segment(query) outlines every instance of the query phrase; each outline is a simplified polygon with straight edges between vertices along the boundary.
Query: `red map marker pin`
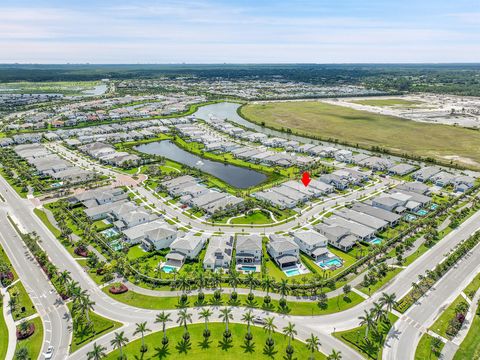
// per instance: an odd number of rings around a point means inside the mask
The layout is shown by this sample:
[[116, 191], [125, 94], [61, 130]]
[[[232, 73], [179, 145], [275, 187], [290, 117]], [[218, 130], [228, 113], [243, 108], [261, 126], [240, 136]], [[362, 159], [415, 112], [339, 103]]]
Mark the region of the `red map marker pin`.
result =
[[305, 187], [307, 187], [311, 180], [310, 176], [308, 172], [304, 172], [302, 176], [302, 179], [301, 180]]

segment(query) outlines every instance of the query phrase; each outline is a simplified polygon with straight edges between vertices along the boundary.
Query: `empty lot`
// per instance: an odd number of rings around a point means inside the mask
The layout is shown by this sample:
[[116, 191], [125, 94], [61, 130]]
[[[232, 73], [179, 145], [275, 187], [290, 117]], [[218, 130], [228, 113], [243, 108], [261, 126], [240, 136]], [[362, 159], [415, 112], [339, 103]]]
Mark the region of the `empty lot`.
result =
[[285, 129], [290, 128], [293, 132], [307, 136], [317, 136], [324, 140], [335, 139], [368, 148], [375, 146], [387, 148], [400, 155], [406, 153], [417, 156], [428, 157], [433, 157], [446, 162], [453, 160], [464, 166], [480, 169], [480, 131], [438, 124], [430, 124], [412, 121], [401, 118], [367, 112], [316, 101], [301, 101], [297, 102], [276, 102], [249, 104], [241, 107], [241, 114], [249, 120], [259, 124], [264, 122], [266, 126], [278, 129]]

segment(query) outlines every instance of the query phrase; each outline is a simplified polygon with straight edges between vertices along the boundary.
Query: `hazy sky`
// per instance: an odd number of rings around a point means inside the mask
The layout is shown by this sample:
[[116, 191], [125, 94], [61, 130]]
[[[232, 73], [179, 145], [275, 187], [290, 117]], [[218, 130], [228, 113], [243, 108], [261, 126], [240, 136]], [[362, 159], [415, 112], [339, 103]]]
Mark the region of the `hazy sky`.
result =
[[171, 0], [167, 1], [83, 0], [70, 1], [16, 0], [0, 0], [0, 62], [71, 63], [188, 63], [303, 62], [326, 63], [355, 62], [480, 62], [480, 0], [314, 0], [296, 1], [292, 0], [196, 1]]

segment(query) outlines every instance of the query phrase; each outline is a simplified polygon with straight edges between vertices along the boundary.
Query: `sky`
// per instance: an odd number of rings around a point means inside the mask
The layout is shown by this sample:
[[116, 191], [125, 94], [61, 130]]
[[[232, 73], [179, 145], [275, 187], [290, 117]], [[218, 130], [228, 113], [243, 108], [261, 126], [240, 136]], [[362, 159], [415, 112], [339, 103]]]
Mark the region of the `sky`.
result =
[[163, 1], [141, 0], [132, 1], [118, 0], [29, 0], [0, 0], [0, 63], [213, 63], [417, 63], [480, 62], [480, 0], [289, 0], [200, 1], [190, 0], [169, 0]]

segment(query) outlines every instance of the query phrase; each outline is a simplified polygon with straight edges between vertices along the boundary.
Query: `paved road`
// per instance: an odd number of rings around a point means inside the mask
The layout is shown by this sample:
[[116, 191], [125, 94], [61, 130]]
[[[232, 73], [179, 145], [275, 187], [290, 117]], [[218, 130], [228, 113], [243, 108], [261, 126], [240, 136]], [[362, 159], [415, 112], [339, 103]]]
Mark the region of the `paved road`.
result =
[[50, 344], [56, 348], [55, 354], [57, 359], [65, 359], [68, 355], [71, 336], [71, 320], [69, 314], [68, 309], [56, 292], [46, 276], [19, 237], [7, 218], [6, 210], [2, 205], [0, 208], [0, 242], [31, 298], [37, 311], [43, 320], [44, 330], [44, 337], [42, 354]]
[[[433, 290], [430, 291], [405, 313], [395, 324], [392, 328], [387, 338], [383, 356], [383, 360], [414, 359], [415, 351], [419, 341], [422, 336], [451, 302], [455, 299], [480, 271], [480, 264], [478, 260], [480, 257], [480, 246], [477, 246], [451, 270], [437, 282]], [[477, 229], [480, 225], [477, 221]]]
[[[31, 202], [20, 198], [8, 185], [4, 179], [0, 177], [0, 192], [7, 202], [9, 210], [28, 231], [36, 231], [41, 237], [43, 246], [55, 264], [61, 269], [70, 271], [74, 280], [79, 282], [82, 287], [90, 292], [92, 300], [96, 302], [95, 311], [104, 316], [123, 322], [126, 334], [130, 335], [136, 322], [147, 321], [153, 330], [158, 329], [158, 325], [152, 324], [152, 320], [156, 311], [135, 308], [117, 302], [104, 294], [43, 224], [33, 213], [33, 206]], [[310, 317], [275, 315], [277, 324], [279, 328], [289, 321], [295, 322], [301, 340], [312, 331], [318, 335], [322, 344], [322, 351], [329, 353], [332, 348], [341, 350], [345, 359], [357, 359], [361, 356], [341, 342], [329, 335], [334, 329], [338, 331], [352, 328], [358, 326], [358, 316], [362, 314], [364, 309], [370, 308], [373, 301], [378, 299], [379, 294], [376, 294], [369, 299], [355, 307], [340, 313], [322, 316]], [[476, 230], [480, 221], [480, 212], [478, 212], [458, 228], [449, 234], [433, 248], [399, 274], [395, 280], [383, 291], [390, 292], [396, 292], [398, 299], [408, 291], [412, 281], [416, 280], [419, 274], [424, 274], [425, 270], [430, 269], [443, 259], [445, 253]], [[81, 359], [85, 357], [85, 352], [91, 349], [90, 344], [70, 357], [74, 359]], [[234, 316], [237, 322], [245, 310], [240, 308], [234, 308]], [[106, 334], [98, 342], [106, 343], [112, 338], [112, 334]], [[263, 313], [259, 310], [254, 311], [258, 313]]]

